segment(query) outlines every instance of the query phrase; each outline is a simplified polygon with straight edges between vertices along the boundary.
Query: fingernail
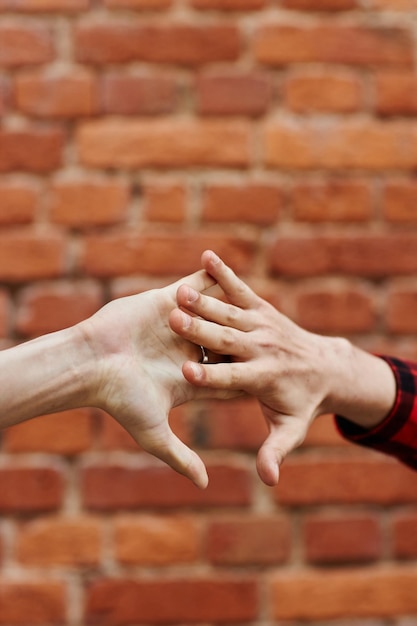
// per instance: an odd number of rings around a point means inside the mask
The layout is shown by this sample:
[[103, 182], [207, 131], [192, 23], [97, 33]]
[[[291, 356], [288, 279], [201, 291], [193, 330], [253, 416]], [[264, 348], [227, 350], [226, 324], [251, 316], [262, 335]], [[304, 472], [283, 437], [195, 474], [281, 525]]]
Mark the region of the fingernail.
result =
[[202, 377], [202, 369], [199, 364], [195, 363], [191, 363], [190, 366], [191, 368], [195, 379], [200, 380]]
[[217, 254], [216, 255], [213, 251], [212, 253], [212, 262], [215, 264], [219, 263], [221, 261]]
[[198, 292], [197, 292], [192, 288], [190, 287], [188, 291], [188, 301], [191, 303], [195, 302], [198, 298]]
[[182, 325], [184, 330], [187, 330], [191, 325], [191, 321], [192, 321], [190, 316], [183, 312], [181, 312], [182, 318]]

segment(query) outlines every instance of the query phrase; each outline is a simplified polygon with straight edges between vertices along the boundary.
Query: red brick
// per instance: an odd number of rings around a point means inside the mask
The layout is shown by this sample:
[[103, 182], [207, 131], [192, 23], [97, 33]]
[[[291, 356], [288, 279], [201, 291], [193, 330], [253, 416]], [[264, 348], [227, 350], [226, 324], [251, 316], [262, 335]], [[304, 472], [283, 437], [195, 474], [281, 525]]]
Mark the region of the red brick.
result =
[[372, 195], [370, 187], [366, 182], [358, 180], [340, 180], [339, 179], [316, 182], [303, 182], [294, 186], [290, 198], [295, 219], [305, 221], [319, 222], [324, 221], [361, 221], [370, 219], [372, 215]]
[[307, 515], [303, 524], [303, 529], [305, 556], [307, 561], [316, 564], [325, 564], [363, 562], [375, 560], [381, 556], [382, 541], [381, 530], [376, 516], [369, 515], [339, 514], [328, 514], [321, 513]]
[[362, 86], [356, 75], [351, 74], [323, 72], [291, 75], [284, 85], [284, 100], [287, 107], [299, 113], [320, 112], [349, 113], [359, 110], [363, 104]]
[[92, 420], [90, 409], [83, 408], [44, 416], [16, 425], [5, 430], [3, 434], [3, 444], [5, 451], [13, 453], [21, 453], [40, 452], [65, 455], [74, 455], [87, 450], [91, 447], [93, 437]]
[[273, 578], [271, 586], [272, 600], [272, 615], [274, 619], [325, 620], [341, 618], [370, 617], [374, 618], [391, 617], [396, 618], [401, 615], [414, 614], [417, 609], [417, 598], [415, 592], [417, 576], [415, 571], [398, 567], [354, 569], [346, 571], [337, 570], [330, 572], [315, 571], [311, 572], [279, 574]]
[[17, 0], [0, 0], [0, 10], [12, 10], [16, 12], [28, 12], [39, 13], [60, 12], [69, 13], [81, 11], [89, 8], [90, 4], [90, 0]]
[[0, 27], [0, 40], [2, 43], [0, 51], [0, 67], [13, 68], [25, 65], [36, 65], [48, 62], [53, 60], [55, 54], [50, 29], [40, 26], [9, 25], [3, 24]]
[[413, 289], [391, 288], [388, 293], [388, 298], [386, 316], [386, 325], [389, 332], [402, 334], [413, 333], [417, 332], [417, 291]]
[[64, 135], [59, 129], [50, 129], [12, 130], [0, 130], [0, 172], [25, 171], [36, 173], [46, 173], [55, 170], [61, 165], [64, 140]]
[[25, 513], [45, 511], [51, 511], [60, 507], [62, 501], [63, 489], [62, 477], [58, 471], [54, 469], [45, 467], [41, 467], [37, 466], [20, 468], [12, 467], [5, 467], [0, 469], [0, 510], [3, 514], [8, 513]]
[[196, 83], [197, 111], [203, 115], [239, 115], [258, 116], [264, 114], [271, 104], [272, 90], [271, 81], [267, 75], [259, 73], [238, 75], [234, 74], [209, 74], [199, 76]]
[[274, 274], [293, 276], [312, 276], [330, 273], [341, 273], [373, 277], [379, 277], [392, 276], [398, 274], [414, 274], [417, 270], [417, 258], [415, 254], [417, 243], [417, 237], [413, 234], [398, 234], [375, 236], [330, 236], [322, 235], [310, 237], [279, 238], [271, 249], [270, 260], [270, 268]]
[[396, 515], [392, 523], [393, 545], [393, 550], [395, 557], [402, 559], [413, 559], [417, 558], [417, 516], [411, 512], [406, 512]]
[[260, 27], [255, 36], [253, 46], [256, 59], [261, 63], [278, 66], [293, 63], [309, 63], [316, 62], [345, 64], [361, 66], [385, 66], [411, 67], [413, 56], [413, 47], [409, 31], [398, 28], [369, 28], [333, 24], [308, 27], [272, 25]]
[[114, 168], [135, 169], [145, 167], [168, 168], [221, 166], [236, 167], [247, 167], [249, 159], [249, 125], [240, 121], [169, 121], [149, 120], [145, 122], [141, 120], [105, 120], [86, 123], [80, 127], [77, 137], [77, 146], [80, 160], [84, 165], [102, 168]]
[[385, 187], [383, 195], [383, 209], [385, 219], [392, 222], [417, 222], [417, 183], [413, 180], [395, 180], [388, 181]]
[[386, 10], [404, 11], [415, 10], [415, 0], [370, 0], [369, 4], [369, 8], [375, 9]]
[[10, 282], [27, 281], [32, 279], [57, 277], [63, 273], [65, 260], [65, 249], [63, 237], [57, 234], [44, 234], [27, 231], [9, 231], [0, 233], [0, 280]]
[[88, 283], [60, 283], [46, 285], [38, 284], [27, 287], [19, 296], [16, 323], [16, 329], [22, 336], [31, 337], [62, 329], [76, 324], [95, 313], [104, 303], [101, 290], [96, 284]]
[[355, 289], [326, 289], [301, 293], [297, 299], [297, 307], [296, 322], [310, 331], [329, 333], [358, 333], [371, 332], [375, 326], [376, 314], [368, 287], [367, 291]]
[[92, 75], [85, 72], [80, 72], [61, 76], [49, 77], [39, 73], [27, 73], [17, 76], [15, 83], [15, 99], [17, 108], [24, 113], [34, 117], [50, 119], [71, 118], [90, 116], [98, 111], [98, 97], [96, 81]]
[[5, 225], [22, 224], [32, 222], [34, 218], [40, 195], [40, 191], [37, 185], [27, 182], [18, 182], [14, 183], [0, 182], [0, 224]]
[[165, 114], [174, 111], [178, 99], [177, 86], [174, 78], [150, 76], [129, 76], [113, 74], [104, 77], [102, 84], [102, 99], [104, 112], [125, 115], [149, 115]]
[[0, 624], [6, 626], [21, 626], [34, 625], [45, 626], [51, 624], [64, 623], [66, 610], [66, 588], [60, 583], [52, 581], [42, 582], [10, 581], [3, 578], [0, 582]]
[[377, 75], [375, 85], [375, 107], [378, 113], [385, 115], [409, 115], [414, 116], [417, 112], [417, 97], [416, 93], [417, 85], [417, 79], [416, 75], [410, 72], [396, 73], [390, 72]]
[[10, 106], [10, 89], [9, 82], [4, 79], [5, 78], [0, 78], [0, 116], [2, 116], [6, 113]]
[[220, 577], [214, 578], [193, 579], [185, 578], [162, 581], [114, 579], [106, 579], [98, 580], [89, 587], [87, 599], [87, 623], [105, 623], [111, 626], [123, 624], [145, 622], [153, 624], [172, 623], [184, 623], [217, 622], [228, 623], [245, 622], [257, 619], [258, 601], [257, 585], [253, 579], [238, 577]]
[[266, 6], [266, 0], [191, 0], [192, 6], [198, 9], [215, 9], [227, 11], [254, 10], [260, 9]]
[[11, 319], [11, 304], [9, 295], [6, 290], [0, 289], [0, 337], [5, 337], [8, 335]]
[[192, 66], [210, 62], [233, 61], [238, 58], [240, 51], [240, 43], [238, 29], [231, 25], [214, 24], [199, 26], [180, 24], [165, 26], [142, 25], [128, 22], [122, 22], [116, 25], [110, 22], [99, 24], [82, 24], [75, 28], [74, 47], [78, 61], [97, 64], [114, 63], [126, 63], [132, 61], [140, 61], [158, 63], [172, 63]]
[[417, 495], [417, 486], [412, 472], [400, 463], [381, 456], [324, 457], [312, 453], [299, 458], [288, 458], [281, 469], [280, 483], [276, 491], [277, 500], [283, 505], [300, 506], [341, 503], [362, 503], [390, 505], [413, 502]]
[[214, 222], [246, 222], [265, 226], [273, 224], [277, 221], [283, 202], [283, 194], [281, 189], [275, 185], [259, 183], [250, 183], [242, 185], [214, 185], [207, 187], [204, 191], [202, 217], [203, 221]]
[[153, 222], [183, 222], [187, 213], [187, 188], [182, 184], [168, 184], [148, 183], [143, 186], [144, 215], [147, 220]]
[[162, 566], [191, 563], [195, 562], [199, 559], [201, 551], [202, 528], [200, 523], [191, 517], [181, 516], [161, 516], [141, 514], [137, 517], [127, 516], [116, 520], [114, 527], [114, 558], [123, 565]]
[[234, 238], [220, 233], [206, 234], [195, 232], [191, 238], [188, 234], [180, 235], [165, 235], [145, 236], [131, 234], [92, 236], [86, 238], [84, 254], [82, 258], [82, 268], [85, 273], [96, 276], [120, 276], [133, 274], [164, 275], [184, 275], [195, 271], [200, 265], [200, 257], [203, 250], [208, 249], [215, 249], [219, 255], [234, 267], [237, 272], [244, 273], [250, 268], [254, 251], [254, 243], [246, 238]]
[[357, 8], [357, 0], [282, 0], [283, 6], [287, 8], [305, 10], [309, 11], [313, 10], [322, 11], [342, 11]]
[[78, 228], [84, 228], [118, 223], [126, 219], [128, 206], [130, 199], [130, 192], [129, 185], [122, 180], [112, 179], [100, 179], [96, 180], [89, 178], [67, 181], [58, 181], [52, 184], [50, 191], [49, 203], [48, 207], [51, 221], [55, 223]]
[[222, 401], [212, 401], [199, 411], [198, 418], [195, 426], [198, 445], [215, 449], [232, 449], [254, 451], [258, 449], [266, 438], [268, 433], [266, 423], [258, 403], [255, 399], [237, 399], [226, 402]]
[[322, 415], [313, 422], [302, 445], [304, 447], [324, 447], [322, 446], [331, 447], [349, 446], [352, 445], [341, 436], [336, 427], [333, 415]]
[[314, 169], [345, 170], [360, 169], [372, 171], [395, 170], [414, 170], [417, 162], [417, 145], [415, 128], [408, 122], [377, 122], [355, 121], [342, 123], [329, 121], [326, 125], [318, 125], [310, 121], [290, 121], [285, 124], [270, 123], [266, 126], [264, 136], [264, 147], [265, 161], [268, 166], [283, 169]]
[[209, 561], [217, 565], [239, 566], [258, 565], [270, 565], [283, 563], [288, 561], [291, 549], [291, 527], [288, 519], [282, 516], [264, 517], [246, 516], [228, 517], [214, 518], [209, 524], [207, 540], [207, 554]]
[[101, 551], [101, 526], [100, 521], [86, 517], [75, 518], [49, 517], [44, 519], [40, 518], [22, 525], [18, 529], [16, 541], [16, 557], [21, 564], [42, 567], [57, 565], [76, 567], [97, 565], [100, 561]]
[[177, 508], [187, 506], [205, 507], [218, 506], [247, 506], [250, 502], [250, 486], [249, 475], [244, 469], [231, 466], [208, 466], [210, 480], [209, 487], [204, 491], [199, 490], [187, 479], [175, 473], [172, 469], [164, 467], [141, 467], [137, 468], [119, 465], [97, 465], [85, 469], [83, 473], [82, 490], [84, 504], [87, 508], [96, 510], [133, 509], [145, 507]]
[[162, 9], [169, 8], [172, 4], [173, 0], [103, 0], [105, 7], [117, 9], [119, 8], [136, 9]]

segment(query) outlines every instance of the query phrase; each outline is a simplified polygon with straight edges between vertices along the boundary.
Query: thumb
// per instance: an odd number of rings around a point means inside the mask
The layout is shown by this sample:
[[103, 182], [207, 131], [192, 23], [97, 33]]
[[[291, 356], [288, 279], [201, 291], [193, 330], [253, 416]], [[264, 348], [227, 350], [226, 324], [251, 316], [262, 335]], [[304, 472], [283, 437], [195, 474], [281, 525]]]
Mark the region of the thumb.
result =
[[269, 435], [259, 450], [257, 457], [257, 471], [262, 481], [269, 486], [274, 486], [278, 484], [281, 464], [289, 453], [303, 442], [305, 435], [305, 430], [300, 428], [299, 420], [291, 416], [292, 424], [282, 423], [272, 425]]
[[143, 431], [135, 438], [144, 450], [168, 464], [172, 468], [192, 481], [195, 485], [201, 489], [205, 489], [208, 484], [208, 477], [206, 468], [201, 458], [191, 449], [187, 446], [174, 434], [169, 425], [167, 418], [165, 420], [147, 431]]

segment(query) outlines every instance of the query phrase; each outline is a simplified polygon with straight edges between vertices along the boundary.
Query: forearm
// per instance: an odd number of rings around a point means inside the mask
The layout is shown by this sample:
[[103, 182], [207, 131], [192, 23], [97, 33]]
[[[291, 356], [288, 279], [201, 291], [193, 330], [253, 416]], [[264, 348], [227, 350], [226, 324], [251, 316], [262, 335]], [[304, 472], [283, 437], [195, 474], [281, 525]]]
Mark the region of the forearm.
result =
[[44, 414], [87, 405], [90, 399], [89, 395], [94, 371], [94, 364], [90, 350], [77, 326], [53, 333], [0, 352], [0, 428]]
[[394, 405], [396, 397], [396, 381], [393, 371], [386, 361], [354, 346], [345, 340], [335, 339], [327, 339], [333, 346], [328, 351], [333, 353], [327, 361], [328, 375], [330, 382], [329, 391], [323, 405], [325, 412], [334, 413], [343, 417], [366, 429], [372, 428], [384, 420]]

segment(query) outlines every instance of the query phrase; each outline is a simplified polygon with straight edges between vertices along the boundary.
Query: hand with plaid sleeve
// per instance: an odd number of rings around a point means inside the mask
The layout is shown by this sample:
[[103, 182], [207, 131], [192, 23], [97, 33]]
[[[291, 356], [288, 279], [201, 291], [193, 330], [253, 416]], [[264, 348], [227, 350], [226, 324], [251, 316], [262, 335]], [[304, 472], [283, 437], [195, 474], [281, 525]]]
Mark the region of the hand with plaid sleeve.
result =
[[372, 447], [397, 457], [417, 469], [417, 412], [416, 399], [417, 365], [387, 357], [378, 357], [358, 349], [345, 339], [319, 336], [300, 328], [258, 296], [242, 281], [213, 252], [207, 251], [202, 256], [202, 265], [223, 290], [226, 302], [198, 293], [188, 285], [182, 285], [177, 292], [178, 307], [170, 316], [171, 327], [184, 338], [206, 347], [216, 353], [230, 355], [230, 363], [200, 364], [189, 361], [183, 366], [184, 377], [195, 386], [241, 391], [257, 397], [271, 432], [258, 453], [257, 464], [259, 475], [266, 484], [276, 484], [279, 477], [279, 466], [286, 455], [302, 442], [312, 421], [321, 414], [332, 413], [342, 417], [336, 417], [339, 430], [345, 437], [359, 444]]

